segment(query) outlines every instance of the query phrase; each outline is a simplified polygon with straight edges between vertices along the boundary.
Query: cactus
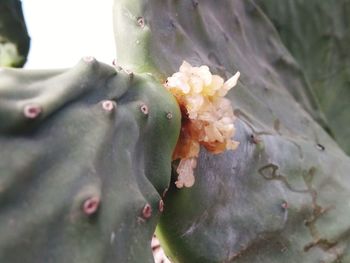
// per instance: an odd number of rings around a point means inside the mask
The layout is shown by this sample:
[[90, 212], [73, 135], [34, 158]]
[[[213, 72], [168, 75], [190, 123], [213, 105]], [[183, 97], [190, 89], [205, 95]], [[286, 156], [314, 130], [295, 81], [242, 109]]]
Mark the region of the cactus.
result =
[[348, 43], [350, 43], [350, 36], [349, 32], [350, 20], [349, 16], [350, 2], [346, 0], [341, 0], [336, 2], [311, 0], [307, 1], [297, 0], [288, 1], [287, 4], [281, 1], [254, 0], [259, 4], [269, 17], [280, 34], [281, 38], [285, 44], [299, 63], [306, 74], [313, 90], [320, 102], [321, 108], [327, 117], [327, 121], [341, 147], [350, 155], [350, 125], [343, 125], [350, 122], [350, 106], [349, 102], [350, 94], [349, 84], [350, 72], [349, 67], [350, 59], [350, 55], [348, 51]]
[[[152, 262], [151, 240], [158, 221], [157, 234], [172, 262], [248, 262], [285, 263], [300, 262], [350, 262], [349, 233], [350, 159], [333, 139], [331, 134], [348, 149], [347, 111], [341, 115], [340, 106], [347, 105], [347, 95], [330, 97], [326, 87], [330, 83], [343, 92], [347, 76], [347, 55], [342, 53], [348, 37], [343, 27], [347, 20], [347, 2], [342, 0], [339, 8], [325, 2], [293, 0], [286, 5], [265, 0], [176, 0], [114, 0], [115, 34], [119, 66], [111, 67], [87, 56], [70, 70], [34, 70], [0, 69], [0, 262], [22, 263], [51, 262]], [[241, 73], [238, 85], [227, 94], [236, 115], [236, 132], [231, 142], [239, 141], [238, 149], [214, 154], [201, 147], [194, 173], [196, 179], [192, 188], [176, 189], [178, 159], [172, 162], [173, 152], [179, 136], [181, 112], [175, 98], [161, 85], [185, 60], [195, 66], [206, 65], [215, 73], [228, 80], [238, 69]], [[0, 66], [22, 66], [28, 53], [29, 41], [19, 0], [4, 0], [0, 5]], [[294, 21], [303, 21], [316, 8], [322, 8], [321, 28], [315, 22], [305, 28]], [[318, 50], [288, 37], [306, 32], [311, 41], [326, 38]], [[325, 22], [329, 18], [337, 30], [329, 36]], [[338, 39], [341, 50], [327, 49]], [[335, 60], [324, 60], [323, 51], [328, 55], [336, 53]], [[263, 7], [273, 22], [269, 21], [256, 3]], [[334, 66], [334, 75], [325, 74], [329, 66]], [[278, 32], [296, 59], [290, 53], [281, 41]], [[333, 109], [334, 99], [343, 102]]]
[[177, 103], [170, 93], [148, 74], [135, 74], [108, 66], [88, 56], [71, 69], [63, 70], [36, 70], [2, 69], [0, 73], [0, 222], [0, 262], [22, 263], [51, 262], [92, 262], [141, 262], [152, 262], [151, 241], [162, 206], [162, 195], [170, 182], [171, 155], [179, 134], [180, 122], [180, 113]]
[[314, 92], [300, 67], [282, 43], [274, 27], [252, 0], [218, 1], [204, 0], [200, 1], [192, 0], [165, 1], [155, 0], [114, 0], [115, 32], [118, 60], [122, 65], [137, 72], [151, 71], [161, 81], [176, 71], [184, 59], [194, 65], [208, 65], [213, 72], [228, 78], [239, 69], [241, 76], [238, 86], [228, 94], [236, 113], [237, 136], [233, 138], [241, 143], [237, 150], [213, 155], [202, 148], [195, 173], [196, 182], [192, 188], [178, 190], [174, 185], [177, 162], [173, 163], [173, 180], [165, 199], [165, 211], [161, 217], [157, 233], [173, 262], [266, 262], [270, 263], [291, 262], [350, 262], [349, 214], [350, 180], [348, 175], [350, 160], [326, 131], [328, 127]]
[[29, 51], [30, 39], [26, 27], [23, 14], [20, 0], [2, 0], [0, 3], [0, 66], [13, 67], [22, 67], [24, 64]]

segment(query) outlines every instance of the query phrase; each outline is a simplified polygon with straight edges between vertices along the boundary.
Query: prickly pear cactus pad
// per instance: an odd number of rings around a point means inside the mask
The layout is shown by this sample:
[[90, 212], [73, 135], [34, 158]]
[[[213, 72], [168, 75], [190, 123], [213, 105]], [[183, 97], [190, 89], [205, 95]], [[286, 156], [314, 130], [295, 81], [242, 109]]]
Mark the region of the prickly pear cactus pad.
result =
[[35, 70], [2, 69], [0, 75], [0, 262], [22, 263], [55, 262], [93, 263], [101, 262], [143, 262], [152, 262], [151, 241], [160, 213], [163, 209], [162, 193], [169, 186], [172, 154], [180, 131], [180, 111], [174, 97], [151, 76], [146, 74], [132, 74], [101, 63], [88, 56], [71, 69], [43, 71]]
[[13, 67], [22, 67], [24, 64], [29, 51], [30, 39], [27, 31], [20, 0], [1, 0], [0, 3], [0, 66]]
[[328, 128], [318, 104], [303, 72], [298, 64], [283, 45], [273, 25], [251, 0], [200, 0], [161, 1], [157, 0], [115, 0], [115, 30], [118, 60], [122, 65], [138, 72], [151, 71], [162, 81], [176, 72], [184, 60], [195, 66], [207, 65], [212, 72], [227, 79], [238, 70], [242, 73], [237, 85], [228, 95], [237, 118], [235, 123], [236, 133], [234, 140], [240, 143], [238, 148], [215, 155], [201, 147], [194, 175], [196, 181], [192, 188], [177, 189], [175, 185], [177, 163], [173, 163], [173, 181], [165, 199], [165, 211], [161, 217], [157, 233], [172, 262], [238, 262], [245, 263], [260, 262], [264, 263], [325, 262], [350, 262], [350, 223], [348, 219], [350, 211], [347, 201], [350, 197], [350, 160], [323, 128]]
[[260, 0], [255, 0], [263, 9], [274, 24], [285, 44], [302, 67], [315, 93], [326, 116], [333, 133], [340, 146], [350, 155], [350, 89], [349, 85], [350, 73], [350, 54], [348, 50], [350, 43], [350, 2], [346, 0], [330, 1], [326, 1], [310, 0], [306, 1], [300, 0], [293, 0], [286, 3], [282, 1]]

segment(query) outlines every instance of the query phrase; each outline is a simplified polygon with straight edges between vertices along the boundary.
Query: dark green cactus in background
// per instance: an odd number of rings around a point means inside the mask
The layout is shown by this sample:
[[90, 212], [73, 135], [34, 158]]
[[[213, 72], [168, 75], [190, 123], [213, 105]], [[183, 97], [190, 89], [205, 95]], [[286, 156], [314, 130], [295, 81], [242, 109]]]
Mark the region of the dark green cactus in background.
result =
[[161, 79], [177, 71], [183, 59], [194, 65], [207, 65], [216, 73], [228, 77], [238, 70], [242, 72], [240, 83], [229, 95], [237, 117], [237, 135], [234, 139], [240, 142], [239, 149], [214, 156], [202, 149], [196, 171], [196, 184], [190, 189], [175, 189], [173, 182], [165, 200], [166, 209], [160, 220], [158, 231], [166, 250], [174, 262], [263, 262], [269, 263], [292, 262], [350, 262], [349, 214], [350, 184], [350, 160], [323, 128], [328, 129], [322, 111], [303, 71], [282, 43], [274, 27], [254, 2], [245, 0], [224, 1], [196, 0], [165, 1], [115, 0], [115, 30], [118, 58], [122, 65], [138, 72], [151, 71]]
[[0, 234], [0, 262], [22, 263], [47, 262], [92, 262], [141, 262], [153, 262], [150, 245], [162, 204], [162, 194], [169, 184], [170, 176], [171, 155], [179, 133], [180, 115], [176, 100], [148, 74], [138, 75], [119, 71], [92, 58], [86, 58], [70, 70], [56, 70], [44, 71], [3, 69], [0, 74]]
[[1, 0], [0, 3], [0, 66], [13, 67], [22, 67], [26, 61], [27, 56], [29, 51], [30, 39], [27, 30], [22, 10], [21, 1], [17, 0]]
[[305, 0], [274, 1], [268, 0], [255, 0], [262, 8], [274, 24], [280, 35], [282, 40], [298, 62], [305, 73], [317, 98], [320, 102], [321, 108], [325, 114], [330, 127], [341, 147], [350, 155], [350, 59], [349, 45], [350, 41], [350, 1], [344, 0], [333, 1]]

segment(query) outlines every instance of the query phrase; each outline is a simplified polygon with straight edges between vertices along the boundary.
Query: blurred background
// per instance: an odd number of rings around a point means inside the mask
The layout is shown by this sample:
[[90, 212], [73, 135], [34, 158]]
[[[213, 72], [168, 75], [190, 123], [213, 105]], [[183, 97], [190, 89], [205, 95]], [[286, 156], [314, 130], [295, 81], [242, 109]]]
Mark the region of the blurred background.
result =
[[82, 56], [90, 55], [107, 64], [111, 64], [115, 56], [112, 20], [112, 0], [62, 0], [58, 1], [54, 0], [22, 0], [23, 10], [31, 40], [31, 46], [27, 62], [24, 68], [62, 68], [74, 66]]

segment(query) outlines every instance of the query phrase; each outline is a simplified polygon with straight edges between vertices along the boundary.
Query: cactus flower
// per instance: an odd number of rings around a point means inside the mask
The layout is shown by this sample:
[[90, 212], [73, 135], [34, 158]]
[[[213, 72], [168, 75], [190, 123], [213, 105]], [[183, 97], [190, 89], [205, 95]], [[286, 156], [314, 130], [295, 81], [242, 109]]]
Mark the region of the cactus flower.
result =
[[224, 97], [230, 89], [234, 87], [237, 83], [240, 73], [238, 72], [226, 82], [218, 75], [212, 75], [207, 66], [194, 67], [184, 60], [179, 70], [166, 80], [165, 86], [176, 98], [182, 111], [182, 127], [179, 141], [173, 155], [173, 159], [181, 159], [177, 171], [179, 175], [176, 185], [179, 188], [184, 187], [191, 187], [194, 183], [194, 179], [193, 170], [196, 166], [196, 160], [198, 156], [201, 144], [209, 151], [216, 154], [228, 150], [232, 150], [236, 149], [239, 143], [232, 139], [235, 133], [234, 123], [235, 119], [230, 101]]

